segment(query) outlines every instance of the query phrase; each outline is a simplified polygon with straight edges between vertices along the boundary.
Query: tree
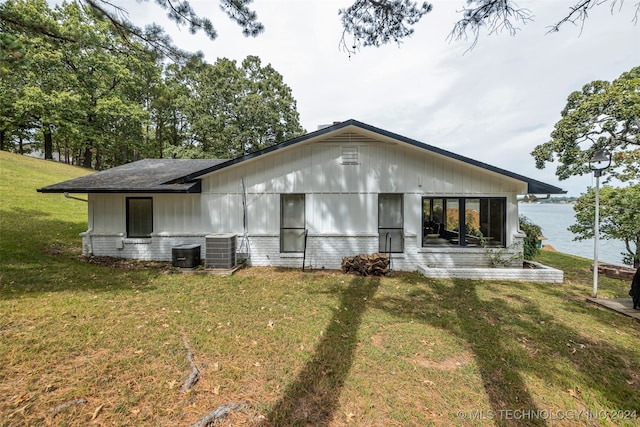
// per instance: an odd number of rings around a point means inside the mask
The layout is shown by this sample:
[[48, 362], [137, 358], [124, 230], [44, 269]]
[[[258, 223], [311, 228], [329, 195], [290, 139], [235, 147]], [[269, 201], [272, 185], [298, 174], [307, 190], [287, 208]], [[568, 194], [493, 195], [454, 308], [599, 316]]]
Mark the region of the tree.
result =
[[[624, 262], [636, 268], [640, 267], [640, 183], [631, 186], [620, 188], [605, 186], [600, 190], [600, 225], [599, 229], [602, 237], [606, 239], [619, 240], [625, 242], [626, 252], [622, 253]], [[576, 224], [570, 226], [569, 230], [578, 236], [573, 240], [582, 240], [594, 238], [595, 196], [595, 190], [591, 187], [587, 193], [580, 196], [573, 207], [576, 213]]]
[[[339, 10], [343, 26], [341, 47], [351, 55], [357, 52], [360, 46], [378, 46], [389, 43], [399, 43], [413, 33], [413, 26], [426, 14], [433, 10], [433, 6], [426, 2], [419, 3], [411, 0], [355, 0], [351, 6]], [[462, 17], [454, 26], [449, 37], [458, 40], [466, 40], [471, 35], [473, 48], [484, 28], [490, 34], [507, 30], [514, 36], [519, 27], [534, 19], [533, 11], [520, 7], [512, 0], [466, 0], [466, 7], [461, 8]], [[127, 19], [126, 10], [111, 0], [79, 0], [80, 4], [93, 12], [95, 16], [110, 23], [121, 35], [142, 43], [171, 57], [177, 58], [186, 54], [174, 47], [161, 28], [153, 24], [143, 30]], [[201, 31], [212, 40], [218, 36], [211, 20], [197, 14], [187, 1], [153, 0], [167, 12], [167, 16], [179, 26], [187, 26], [191, 33]], [[264, 29], [263, 24], [258, 21], [258, 15], [248, 6], [253, 0], [219, 0], [220, 7], [228, 17], [239, 25], [246, 36], [258, 36]], [[565, 23], [583, 24], [591, 9], [609, 4], [613, 12], [624, 0], [575, 0], [574, 5], [550, 27], [550, 31], [558, 31]], [[13, 15], [0, 7], [0, 20], [21, 26], [28, 31], [44, 34], [62, 41], [73, 42], [73, 38], [58, 33], [55, 28], [37, 21]], [[637, 2], [633, 21], [636, 22], [640, 10], [640, 3]]]
[[615, 177], [624, 182], [640, 179], [640, 67], [635, 67], [612, 82], [598, 80], [585, 85], [581, 91], [576, 91], [569, 95], [566, 106], [561, 112], [562, 117], [556, 124], [551, 134], [551, 140], [536, 147], [532, 153], [538, 168], [544, 168], [545, 164], [556, 160], [560, 163], [557, 167], [556, 174], [560, 179], [566, 179], [572, 176], [590, 173], [589, 160], [596, 149], [608, 149], [613, 155], [612, 168], [607, 171], [610, 177]]
[[123, 39], [109, 22], [96, 18], [75, 2], [60, 4], [52, 10], [44, 0], [7, 0], [0, 8], [6, 13], [30, 22], [39, 21], [54, 37], [28, 31], [22, 26], [0, 21], [2, 48], [0, 54], [0, 149], [12, 149], [17, 139], [21, 152], [25, 139], [44, 149], [45, 157], [51, 159], [55, 148], [69, 161], [99, 170], [146, 157], [237, 157], [303, 134], [292, 92], [271, 65], [262, 66], [259, 57], [249, 56], [239, 65], [228, 59], [220, 59], [213, 65], [206, 63], [200, 55], [194, 55], [184, 63], [162, 64], [165, 58], [135, 42]]
[[191, 59], [181, 70], [182, 83], [187, 87], [188, 93], [182, 110], [189, 125], [188, 131], [189, 139], [186, 144], [172, 148], [172, 154], [181, 157], [202, 157], [235, 158], [298, 136], [305, 133], [300, 124], [295, 100], [290, 89], [283, 81], [282, 76], [269, 65], [262, 66], [260, 59], [254, 56], [248, 56], [239, 67], [235, 61], [224, 58], [220, 59], [213, 65], [202, 61], [198, 56]]
[[79, 107], [74, 115], [77, 124], [82, 127], [82, 141], [77, 141], [85, 167], [94, 167], [98, 169], [115, 166], [133, 160], [136, 152], [140, 150], [144, 142], [143, 127], [149, 113], [144, 108], [144, 93], [147, 87], [147, 75], [160, 74], [155, 70], [157, 58], [139, 45], [126, 42], [109, 24], [88, 14], [74, 2], [59, 7], [65, 19], [60, 32], [78, 42], [61, 46], [66, 75], [75, 92], [80, 96]]
[[[22, 138], [40, 119], [41, 114], [44, 108], [39, 108], [35, 111], [31, 95], [36, 95], [40, 107], [48, 101], [43, 99], [43, 94], [50, 86], [46, 81], [53, 73], [41, 73], [39, 67], [42, 63], [42, 56], [36, 57], [27, 54], [28, 51], [39, 50], [46, 45], [40, 36], [28, 38], [21, 33], [12, 31], [11, 25], [0, 20], [0, 149], [9, 148], [8, 143], [15, 137], [19, 138], [22, 153]], [[50, 11], [44, 1], [34, 1], [30, 8], [22, 8], [23, 3], [10, 1], [1, 6], [7, 10], [19, 9], [31, 19], [47, 23], [51, 21], [51, 17], [46, 15]], [[51, 158], [49, 150], [45, 149], [45, 158]]]
[[[84, 166], [100, 168], [114, 166], [131, 160], [144, 144], [142, 132], [147, 113], [144, 107], [148, 79], [159, 79], [158, 59], [140, 46], [123, 40], [106, 21], [95, 19], [75, 3], [65, 3], [52, 10], [44, 0], [9, 0], [0, 7], [12, 16], [39, 22], [59, 39], [29, 32], [22, 27], [2, 22], [3, 40], [11, 40], [14, 46], [0, 50], [3, 54], [0, 70], [2, 74], [0, 105], [3, 117], [0, 121], [1, 134], [12, 134], [20, 139], [27, 135], [34, 136], [43, 143], [45, 158], [52, 158], [54, 144], [62, 153], [60, 140], [64, 142], [65, 160], [70, 150], [76, 162], [82, 157]], [[75, 40], [70, 43], [61, 40]]]

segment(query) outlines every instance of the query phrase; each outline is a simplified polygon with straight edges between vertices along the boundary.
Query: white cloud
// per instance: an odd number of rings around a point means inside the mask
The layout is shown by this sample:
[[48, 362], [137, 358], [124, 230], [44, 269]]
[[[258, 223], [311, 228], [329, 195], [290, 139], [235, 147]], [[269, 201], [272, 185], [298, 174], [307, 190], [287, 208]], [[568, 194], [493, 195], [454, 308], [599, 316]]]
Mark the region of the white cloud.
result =
[[547, 34], [548, 28], [569, 11], [572, 1], [518, 1], [519, 5], [530, 8], [536, 16], [536, 21], [523, 27], [515, 38], [505, 34], [482, 36], [476, 48], [465, 53], [470, 44], [445, 40], [465, 0], [433, 1], [434, 9], [415, 28], [415, 35], [400, 46], [392, 45], [379, 48], [365, 48], [352, 58], [338, 49], [342, 32], [337, 10], [350, 4], [350, 0], [257, 0], [252, 4], [266, 28], [265, 33], [255, 38], [245, 38], [238, 27], [218, 9], [216, 1], [192, 1], [197, 11], [212, 18], [220, 37], [212, 42], [201, 34], [193, 36], [161, 17], [162, 12], [151, 3], [123, 2], [134, 22], [159, 21], [181, 48], [203, 51], [209, 63], [223, 56], [240, 61], [248, 55], [258, 55], [282, 74], [297, 101], [303, 127], [312, 132], [319, 125], [352, 118], [484, 162], [562, 187], [575, 196], [592, 184], [592, 177], [574, 178], [560, 183], [554, 176], [555, 165], [537, 171], [530, 153], [536, 145], [547, 141], [569, 94], [595, 79], [611, 80], [640, 63], [640, 27], [632, 24], [634, 2], [625, 2], [613, 12], [605, 5], [591, 10], [583, 28], [566, 24], [559, 33]]

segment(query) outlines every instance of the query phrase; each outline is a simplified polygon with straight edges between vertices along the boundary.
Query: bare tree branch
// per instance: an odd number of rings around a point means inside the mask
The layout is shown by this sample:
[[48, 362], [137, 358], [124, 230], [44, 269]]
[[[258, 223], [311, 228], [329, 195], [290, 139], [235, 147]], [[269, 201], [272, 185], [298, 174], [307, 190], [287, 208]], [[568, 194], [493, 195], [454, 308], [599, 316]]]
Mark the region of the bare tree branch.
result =
[[525, 8], [521, 8], [514, 2], [510, 0], [469, 0], [468, 2], [471, 7], [462, 9], [463, 18], [457, 22], [448, 37], [449, 41], [455, 40], [458, 41], [462, 40], [467, 41], [469, 37], [468, 32], [472, 34], [472, 42], [470, 46], [466, 51], [471, 50], [476, 46], [479, 39], [481, 29], [486, 28], [489, 34], [494, 34], [508, 31], [510, 35], [515, 36], [520, 29], [517, 23], [525, 24], [534, 20], [534, 16], [531, 10]]
[[[339, 48], [351, 55], [356, 53], [361, 47], [376, 46], [392, 43], [399, 44], [414, 33], [414, 27], [424, 15], [432, 11], [432, 5], [418, 0], [352, 0], [351, 6], [338, 10], [343, 27]], [[512, 36], [517, 34], [521, 27], [534, 19], [533, 11], [518, 6], [515, 0], [459, 0], [467, 3], [459, 12], [463, 16], [454, 26], [447, 38], [450, 41], [471, 40], [470, 50], [476, 46], [483, 29], [490, 35], [506, 31]], [[156, 52], [177, 61], [189, 56], [186, 52], [177, 49], [159, 26], [152, 25], [142, 29], [136, 26], [129, 20], [127, 11], [117, 3], [121, 0], [73, 0], [99, 17], [109, 22], [124, 41], [132, 39], [152, 48]], [[179, 26], [186, 25], [191, 33], [202, 31], [212, 40], [218, 37], [211, 20], [197, 13], [187, 0], [152, 0], [167, 12], [167, 16]], [[258, 21], [257, 13], [249, 7], [253, 0], [218, 0], [222, 11], [241, 27], [244, 36], [256, 36], [264, 31], [264, 25]], [[583, 27], [590, 11], [595, 7], [608, 3], [611, 7], [611, 14], [621, 10], [624, 0], [576, 0], [565, 16], [549, 28], [549, 32], [558, 32], [563, 25], [570, 23]], [[24, 22], [24, 18], [12, 17], [0, 4], [0, 23], [5, 23], [64, 42], [77, 41], [61, 34], [55, 27], [44, 22]], [[636, 1], [632, 23], [637, 24], [640, 13], [640, 1]]]
[[[588, 17], [588, 12], [595, 7], [600, 6], [606, 3], [611, 3], [611, 13], [615, 14], [616, 5], [619, 12], [624, 4], [624, 0], [579, 0], [574, 6], [570, 7], [570, 12], [568, 14], [555, 24], [549, 27], [549, 33], [558, 32], [561, 26], [567, 23], [571, 23], [575, 25], [580, 25], [581, 31], [584, 27], [586, 21]], [[640, 13], [640, 2], [635, 4], [635, 12], [632, 21], [636, 26], [638, 20], [638, 16]]]
[[[561, 26], [568, 22], [576, 25], [580, 21], [581, 31], [584, 27], [584, 23], [588, 16], [588, 10], [610, 0], [581, 0], [570, 8], [571, 12], [555, 24], [549, 28], [549, 32], [558, 32]], [[615, 4], [617, 0], [613, 0], [612, 8]]]
[[[83, 0], [86, 4], [86, 8], [87, 12], [92, 13], [100, 18], [108, 21], [129, 47], [135, 47], [131, 41], [134, 40], [147, 46], [162, 56], [167, 57], [176, 62], [180, 62], [191, 55], [186, 52], [179, 49], [173, 45], [170, 37], [165, 34], [163, 29], [156, 25], [147, 26], [144, 30], [131, 23], [127, 18], [128, 13], [125, 9], [104, 0]], [[102, 4], [107, 5], [115, 9], [112, 11], [107, 10]]]

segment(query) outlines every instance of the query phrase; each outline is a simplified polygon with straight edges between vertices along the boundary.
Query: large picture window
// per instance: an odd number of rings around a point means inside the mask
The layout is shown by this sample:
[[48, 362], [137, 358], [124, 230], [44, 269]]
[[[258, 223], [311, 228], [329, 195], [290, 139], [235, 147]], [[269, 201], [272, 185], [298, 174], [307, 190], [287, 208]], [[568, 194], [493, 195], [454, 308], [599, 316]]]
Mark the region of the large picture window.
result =
[[378, 221], [379, 243], [379, 252], [388, 253], [388, 252], [397, 253], [402, 253], [404, 240], [403, 221], [403, 194], [379, 194], [378, 199]]
[[304, 252], [305, 220], [305, 194], [281, 194], [280, 198], [281, 204], [281, 211], [280, 248], [280, 252], [284, 253], [291, 252]]
[[451, 245], [462, 246], [492, 246], [501, 247], [505, 246], [506, 212], [506, 198], [423, 198], [423, 246]]
[[136, 238], [150, 238], [153, 231], [153, 202], [152, 198], [126, 198], [126, 220], [127, 237]]

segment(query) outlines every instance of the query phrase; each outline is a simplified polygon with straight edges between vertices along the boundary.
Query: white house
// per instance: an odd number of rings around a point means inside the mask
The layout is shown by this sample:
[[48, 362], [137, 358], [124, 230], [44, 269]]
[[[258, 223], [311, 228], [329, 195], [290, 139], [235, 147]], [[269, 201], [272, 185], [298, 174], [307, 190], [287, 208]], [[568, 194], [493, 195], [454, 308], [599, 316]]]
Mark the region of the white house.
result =
[[488, 248], [504, 248], [514, 266], [521, 264], [523, 234], [519, 231], [517, 196], [527, 194], [561, 194], [562, 189], [353, 120], [348, 120], [233, 160], [203, 160], [147, 159], [39, 189], [46, 193], [88, 193], [88, 230], [82, 234], [83, 254], [152, 260], [172, 260], [172, 248], [182, 244], [201, 245], [201, 257], [206, 257], [205, 236], [220, 233], [237, 235], [236, 250], [244, 255], [250, 265], [302, 267], [304, 257], [305, 267], [337, 269], [343, 257], [364, 253], [387, 252], [391, 254], [393, 268], [397, 270], [415, 270], [419, 267], [489, 267]]

